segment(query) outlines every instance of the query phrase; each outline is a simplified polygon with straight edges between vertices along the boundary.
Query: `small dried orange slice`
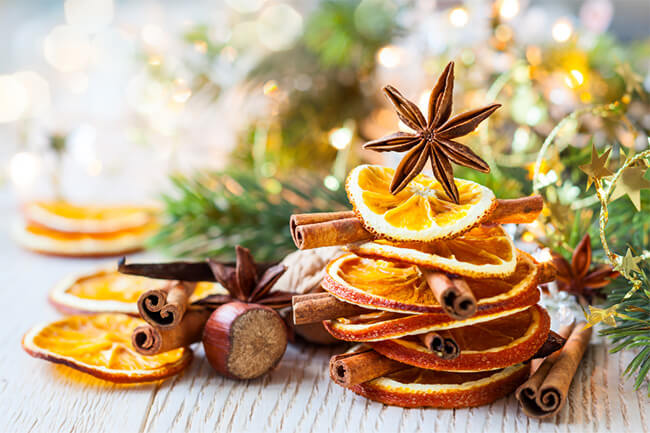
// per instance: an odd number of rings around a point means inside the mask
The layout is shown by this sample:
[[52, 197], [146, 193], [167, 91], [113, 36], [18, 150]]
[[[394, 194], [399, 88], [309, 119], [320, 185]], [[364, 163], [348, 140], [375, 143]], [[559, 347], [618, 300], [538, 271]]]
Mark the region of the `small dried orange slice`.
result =
[[367, 230], [385, 239], [400, 241], [429, 241], [457, 236], [477, 225], [489, 215], [496, 203], [494, 194], [491, 190], [474, 182], [461, 179], [456, 179], [460, 200], [459, 204], [449, 201], [439, 182], [435, 178], [422, 174], [415, 177], [406, 188], [394, 196], [389, 189], [394, 170], [386, 167], [374, 165], [360, 165], [351, 171], [346, 182], [347, 193], [356, 213]]
[[[429, 288], [418, 267], [411, 264], [360, 257], [354, 254], [346, 254], [328, 264], [322, 287], [331, 294], [343, 301], [369, 308], [395, 312], [444, 314], [444, 311]], [[517, 264], [515, 270], [509, 276], [489, 278], [479, 278], [464, 277], [477, 300], [478, 313], [491, 313], [506, 310], [525, 305], [532, 298], [538, 297], [537, 284], [538, 266], [528, 254], [518, 251], [517, 256]]]
[[22, 345], [25, 351], [32, 356], [68, 366], [104, 380], [120, 383], [133, 383], [153, 381], [171, 376], [178, 373], [188, 366], [193, 356], [190, 348], [180, 348], [152, 356], [144, 356], [137, 353], [131, 346], [131, 334], [136, 327], [145, 324], [143, 320], [120, 314], [89, 315], [70, 316], [58, 321], [33, 327], [23, 338]]
[[501, 370], [470, 373], [447, 372], [412, 368], [404, 370], [357, 385], [350, 387], [353, 392], [368, 398], [385, 404], [406, 407], [466, 408], [488, 404], [511, 393], [528, 378], [529, 370], [528, 364], [523, 363], [507, 367]]
[[18, 243], [27, 249], [37, 252], [50, 255], [81, 257], [98, 257], [118, 255], [139, 250], [143, 247], [145, 240], [156, 232], [159, 225], [155, 222], [150, 222], [144, 225], [115, 232], [105, 233], [83, 233], [61, 232], [38, 225], [17, 222], [13, 228], [13, 236]]
[[546, 341], [550, 327], [550, 318], [544, 309], [536, 305], [524, 311], [498, 319], [469, 326], [452, 329], [448, 332], [459, 345], [460, 355], [454, 359], [443, 359], [425, 347], [417, 337], [412, 336], [396, 339], [369, 343], [374, 350], [389, 358], [420, 368], [448, 371], [473, 372], [498, 369], [529, 360]]
[[350, 244], [346, 249], [360, 256], [400, 261], [417, 265], [423, 268], [436, 269], [460, 275], [479, 278], [507, 276], [515, 270], [517, 259], [516, 249], [512, 240], [501, 226], [491, 226], [481, 225], [455, 238], [428, 242], [394, 242], [383, 240], [358, 244]]
[[[114, 312], [139, 315], [136, 303], [142, 293], [148, 290], [160, 288], [166, 285], [167, 281], [119, 273], [113, 265], [89, 272], [70, 275], [62, 280], [50, 291], [49, 300], [58, 310], [65, 314]], [[196, 285], [195, 290], [190, 298], [190, 302], [215, 294], [227, 294], [226, 290], [217, 283], [201, 282]]]
[[154, 207], [132, 206], [97, 205], [77, 205], [64, 201], [34, 201], [23, 206], [24, 217], [33, 224], [49, 228], [56, 231], [76, 233], [110, 233], [140, 227], [150, 222], [155, 213]]

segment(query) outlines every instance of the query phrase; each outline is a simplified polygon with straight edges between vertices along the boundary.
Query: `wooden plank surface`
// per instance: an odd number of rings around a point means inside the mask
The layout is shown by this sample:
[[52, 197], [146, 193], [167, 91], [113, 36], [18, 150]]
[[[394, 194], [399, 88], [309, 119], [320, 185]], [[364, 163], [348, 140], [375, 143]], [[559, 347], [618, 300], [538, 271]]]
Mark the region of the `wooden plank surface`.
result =
[[621, 373], [634, 354], [627, 352], [609, 356], [605, 344], [596, 339], [588, 351], [570, 392], [568, 403], [558, 416], [545, 422], [529, 419], [519, 409], [513, 396], [484, 407], [458, 410], [406, 409], [386, 406], [364, 399], [332, 383], [328, 378], [327, 367], [330, 355], [344, 350], [340, 347], [320, 348], [302, 344], [292, 345], [276, 370], [263, 378], [247, 382], [229, 380], [216, 375], [204, 358], [200, 346], [190, 368], [182, 375], [163, 382], [141, 386], [120, 386], [107, 384], [61, 366], [57, 366], [29, 357], [20, 348], [21, 336], [35, 323], [53, 319], [59, 316], [46, 300], [47, 291], [56, 281], [69, 273], [97, 266], [103, 260], [75, 260], [38, 256], [18, 249], [8, 236], [9, 219], [12, 213], [5, 200], [0, 200], [0, 223], [4, 229], [0, 234], [0, 254], [3, 258], [3, 267], [0, 273], [0, 295], [4, 324], [0, 330], [0, 405], [0, 432], [86, 432], [90, 431], [151, 432], [237, 432], [244, 431], [267, 432], [419, 432], [586, 432], [625, 431], [650, 433], [650, 401], [644, 388], [634, 392], [631, 381], [621, 380]]

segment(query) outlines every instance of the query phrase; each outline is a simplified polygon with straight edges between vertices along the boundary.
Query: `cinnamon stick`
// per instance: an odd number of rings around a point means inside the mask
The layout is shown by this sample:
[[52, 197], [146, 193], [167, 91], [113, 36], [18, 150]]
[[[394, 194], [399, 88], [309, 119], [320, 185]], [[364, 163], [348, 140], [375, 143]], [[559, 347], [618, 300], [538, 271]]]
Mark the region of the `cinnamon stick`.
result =
[[423, 275], [429, 286], [433, 292], [434, 296], [448, 315], [455, 319], [460, 320], [473, 316], [477, 310], [477, 305], [476, 300], [471, 290], [468, 285], [463, 279], [456, 276], [450, 277], [441, 272], [428, 271], [424, 270]]
[[385, 357], [370, 349], [362, 351], [342, 354], [333, 356], [330, 360], [330, 375], [334, 382], [344, 387], [348, 387], [369, 381], [379, 377], [409, 368], [409, 366]]
[[195, 289], [196, 285], [192, 283], [177, 281], [173, 281], [164, 288], [151, 290], [144, 292], [138, 299], [137, 304], [140, 315], [143, 319], [153, 326], [163, 328], [171, 328], [176, 327], [180, 323], [187, 308], [189, 298]]
[[565, 403], [568, 391], [578, 366], [588, 345], [592, 332], [592, 327], [585, 328], [586, 322], [581, 322], [576, 324], [562, 350], [546, 358], [531, 377], [517, 389], [516, 396], [524, 412], [529, 416], [537, 418], [546, 418], [554, 415], [559, 412]]
[[325, 320], [335, 319], [341, 317], [357, 315], [373, 311], [353, 304], [341, 301], [327, 292], [308, 294], [294, 296], [292, 299], [293, 320], [295, 325], [323, 322], [321, 321]]
[[489, 217], [489, 222], [497, 224], [517, 223], [532, 223], [538, 216], [544, 207], [543, 198], [539, 195], [535, 195], [514, 199], [497, 199], [497, 205]]
[[148, 324], [137, 327], [132, 334], [132, 344], [135, 350], [140, 354], [150, 356], [182, 347], [186, 347], [195, 342], [201, 341], [204, 326], [211, 314], [213, 310], [200, 308], [196, 309], [193, 308], [186, 311], [181, 322], [176, 327], [170, 328], [163, 328], [152, 326]]
[[[366, 230], [353, 211], [344, 211], [328, 213], [300, 214], [293, 214], [290, 221], [291, 235], [298, 249], [308, 249], [329, 246], [342, 245], [355, 242], [367, 241], [376, 237]], [[494, 210], [488, 217], [486, 222], [494, 224], [515, 223], [529, 223], [535, 220], [543, 208], [543, 200], [541, 196], [537, 195], [522, 198], [498, 200]]]
[[419, 334], [418, 337], [425, 347], [443, 359], [454, 359], [458, 357], [460, 353], [460, 348], [449, 331], [441, 331], [437, 332], [430, 332], [423, 334]]

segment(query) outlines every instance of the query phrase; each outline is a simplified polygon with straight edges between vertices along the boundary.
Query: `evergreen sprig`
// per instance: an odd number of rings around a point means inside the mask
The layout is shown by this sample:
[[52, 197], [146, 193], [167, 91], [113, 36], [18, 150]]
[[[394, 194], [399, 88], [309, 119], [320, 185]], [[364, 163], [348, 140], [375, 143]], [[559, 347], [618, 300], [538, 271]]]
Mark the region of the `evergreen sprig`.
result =
[[[627, 280], [620, 278], [611, 284], [607, 300], [608, 306], [618, 305], [616, 318], [617, 326], [601, 330], [600, 335], [610, 337], [615, 346], [609, 352], [614, 353], [624, 350], [637, 350], [638, 352], [623, 372], [630, 377], [636, 374], [635, 389], [639, 388], [650, 376], [650, 282], [647, 277], [648, 266], [646, 266], [641, 275], [643, 286], [630, 297], [624, 298], [630, 289], [630, 285]], [[650, 382], [648, 382], [648, 393], [650, 396]]]
[[165, 220], [160, 230], [149, 242], [149, 247], [156, 248], [173, 257], [189, 257], [194, 258], [215, 257], [224, 260], [233, 260], [234, 245], [241, 245], [251, 250], [259, 261], [278, 261], [295, 249], [289, 230], [288, 222], [291, 214], [299, 212], [335, 211], [350, 207], [343, 188], [331, 191], [324, 187], [321, 179], [295, 174], [291, 179], [283, 180], [261, 177], [247, 171], [233, 169], [222, 172], [200, 173], [190, 177], [175, 175], [171, 177], [172, 192], [163, 196]]

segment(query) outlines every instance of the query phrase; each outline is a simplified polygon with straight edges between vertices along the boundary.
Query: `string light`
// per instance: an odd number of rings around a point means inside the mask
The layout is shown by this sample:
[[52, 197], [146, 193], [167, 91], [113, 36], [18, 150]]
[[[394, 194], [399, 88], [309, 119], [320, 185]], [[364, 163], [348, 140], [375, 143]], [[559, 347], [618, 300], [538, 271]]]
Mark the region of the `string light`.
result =
[[467, 10], [463, 7], [456, 7], [450, 11], [449, 18], [451, 24], [456, 27], [463, 27], [467, 24], [469, 20], [469, 16]]
[[579, 71], [575, 69], [572, 70], [568, 72], [570, 73], [565, 77], [565, 82], [569, 88], [574, 89], [580, 86], [584, 83], [584, 78], [583, 74]]
[[559, 18], [555, 23], [552, 28], [552, 36], [554, 40], [561, 43], [567, 41], [571, 36], [573, 32], [573, 27], [571, 23], [568, 19], [564, 18]]
[[342, 127], [331, 130], [329, 134], [329, 141], [331, 145], [335, 148], [339, 150], [345, 149], [351, 142], [353, 134], [353, 132], [350, 128], [346, 127]]
[[376, 58], [379, 64], [387, 68], [393, 68], [398, 66], [401, 62], [401, 50], [394, 46], [388, 46], [381, 48], [377, 53]]
[[520, 9], [519, 0], [501, 0], [499, 7], [499, 14], [504, 20], [509, 20], [513, 18], [519, 13]]

